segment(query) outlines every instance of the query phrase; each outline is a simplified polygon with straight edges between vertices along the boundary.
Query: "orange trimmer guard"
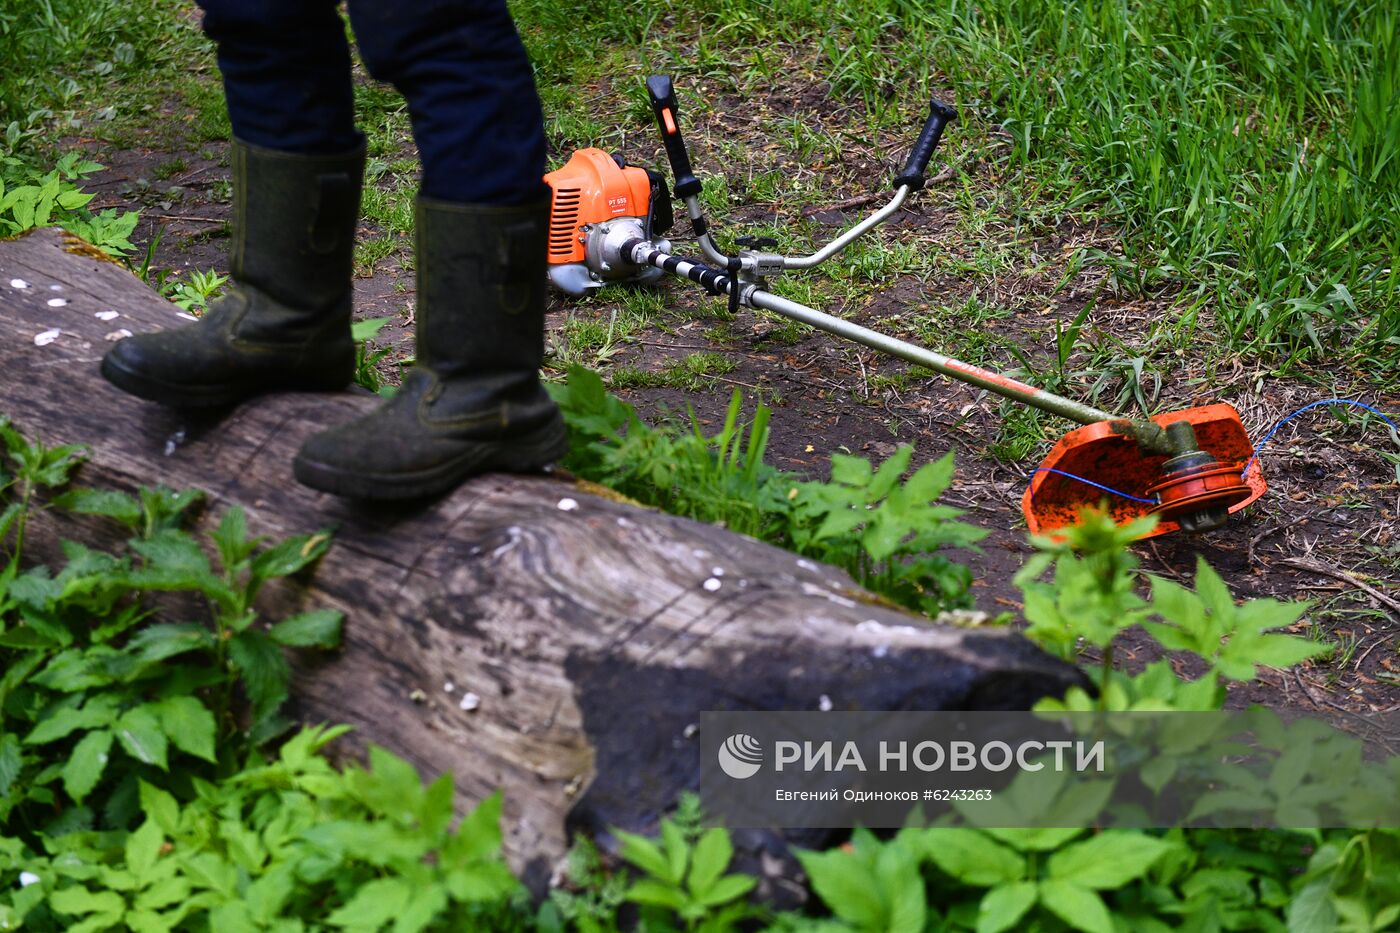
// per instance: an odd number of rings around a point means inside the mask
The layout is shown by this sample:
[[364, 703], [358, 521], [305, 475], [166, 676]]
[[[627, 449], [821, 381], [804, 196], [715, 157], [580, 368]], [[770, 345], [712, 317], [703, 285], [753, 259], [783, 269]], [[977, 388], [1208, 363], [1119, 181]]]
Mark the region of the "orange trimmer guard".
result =
[[[1162, 467], [1168, 456], [1144, 452], [1133, 438], [1123, 433], [1121, 420], [1097, 422], [1071, 431], [1060, 439], [1036, 472], [1023, 498], [1023, 511], [1031, 533], [1052, 535], [1058, 529], [1078, 523], [1080, 509], [1105, 504], [1116, 523], [1123, 524], [1154, 511], [1152, 502], [1140, 502], [1103, 492], [1087, 484], [1046, 470], [1051, 469], [1078, 476], [1143, 499], [1155, 499], [1153, 488], [1162, 483]], [[1163, 427], [1182, 420], [1192, 423], [1200, 448], [1214, 456], [1223, 467], [1232, 466], [1236, 476], [1249, 460], [1254, 448], [1237, 412], [1230, 404], [1222, 403], [1157, 415], [1152, 420]], [[1268, 489], [1257, 461], [1244, 479], [1249, 493], [1228, 507], [1233, 514], [1258, 499]], [[1163, 518], [1149, 537], [1179, 530], [1179, 523]]]

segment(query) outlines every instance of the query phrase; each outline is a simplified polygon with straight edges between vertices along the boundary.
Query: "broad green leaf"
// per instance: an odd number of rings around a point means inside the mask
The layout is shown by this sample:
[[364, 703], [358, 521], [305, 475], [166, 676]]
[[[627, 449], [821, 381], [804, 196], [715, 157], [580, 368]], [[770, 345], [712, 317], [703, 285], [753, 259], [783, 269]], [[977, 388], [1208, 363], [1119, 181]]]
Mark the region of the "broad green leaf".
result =
[[695, 844], [691, 859], [691, 864], [687, 882], [691, 895], [698, 899], [704, 896], [721, 876], [727, 868], [733, 853], [728, 831], [722, 828], [716, 827], [706, 831]]
[[914, 451], [913, 445], [901, 444], [895, 453], [889, 456], [875, 472], [866, 489], [866, 501], [871, 504], [887, 497], [907, 470]]
[[120, 894], [113, 891], [93, 892], [76, 885], [56, 890], [49, 898], [49, 905], [56, 911], [62, 914], [80, 916], [91, 914], [109, 914], [119, 918], [125, 909], [125, 903]]
[[406, 909], [414, 894], [412, 887], [405, 880], [395, 877], [372, 879], [362, 885], [351, 899], [329, 915], [324, 921], [331, 926], [375, 930], [389, 922]]
[[887, 913], [879, 894], [878, 885], [867, 865], [853, 855], [837, 850], [822, 852], [799, 850], [796, 854], [815, 892], [836, 916], [858, 927], [875, 930], [887, 921]]
[[78, 730], [86, 730], [111, 725], [116, 718], [115, 703], [95, 699], [88, 702], [81, 708], [60, 708], [44, 718], [25, 738], [25, 743], [30, 745], [43, 744], [63, 738]]
[[1331, 884], [1329, 879], [1325, 877], [1310, 882], [1294, 895], [1287, 908], [1286, 915], [1289, 933], [1315, 933], [1315, 931], [1335, 929], [1337, 924], [1337, 914], [1331, 902]]
[[948, 875], [967, 884], [984, 887], [1020, 880], [1025, 877], [1026, 865], [1024, 858], [1016, 852], [1000, 844], [978, 830], [958, 827], [926, 829], [924, 836], [924, 849], [926, 856]]
[[0, 799], [8, 798], [12, 785], [20, 773], [23, 763], [20, 743], [18, 737], [12, 733], [5, 733], [0, 736]]
[[352, 324], [352, 340], [359, 343], [365, 342], [374, 338], [379, 332], [391, 319], [390, 317], [377, 317], [357, 321]]
[[239, 671], [246, 693], [253, 706], [254, 721], [261, 721], [276, 711], [287, 697], [290, 678], [290, 668], [279, 646], [265, 633], [253, 629], [236, 633], [228, 642], [229, 657]]
[[422, 795], [422, 800], [418, 816], [418, 820], [424, 834], [434, 838], [449, 825], [453, 817], [454, 787], [452, 774], [448, 772], [442, 774], [428, 786]]
[[478, 804], [462, 821], [457, 830], [458, 849], [457, 854], [466, 859], [481, 859], [494, 858], [499, 854], [502, 844], [502, 835], [500, 824], [503, 801], [503, 792], [497, 790]]
[[396, 917], [392, 929], [393, 933], [418, 933], [427, 928], [448, 905], [447, 892], [439, 884], [417, 889], [405, 910]]
[[1019, 881], [996, 886], [983, 896], [979, 906], [976, 924], [976, 933], [1001, 933], [1014, 927], [1037, 901], [1037, 884], [1031, 881]]
[[178, 831], [180, 815], [179, 805], [172, 794], [141, 779], [139, 783], [139, 798], [142, 811], [166, 834], [173, 835]]
[[487, 861], [447, 872], [445, 882], [449, 892], [456, 901], [477, 903], [495, 901], [506, 897], [518, 889], [519, 884], [503, 862]]
[[897, 840], [882, 845], [876, 857], [875, 869], [878, 882], [888, 910], [887, 933], [923, 933], [927, 919], [927, 897], [925, 884], [908, 842]]
[[127, 652], [142, 662], [148, 664], [197, 649], [213, 649], [216, 645], [215, 637], [206, 627], [194, 623], [159, 623], [146, 626], [133, 635], [127, 645]]
[[143, 882], [159, 857], [164, 838], [160, 828], [153, 819], [147, 818], [138, 829], [128, 835], [125, 847], [126, 867], [134, 876], [138, 884], [144, 886]]
[[323, 530], [313, 535], [300, 535], [289, 538], [257, 554], [253, 559], [251, 570], [255, 579], [264, 580], [291, 575], [312, 563], [326, 552], [330, 545], [330, 532]]
[[743, 874], [732, 874], [724, 876], [711, 885], [705, 893], [696, 898], [698, 902], [707, 907], [716, 907], [733, 901], [745, 895], [756, 886], [758, 879], [752, 876]]
[[668, 873], [665, 879], [679, 887], [685, 874], [689, 855], [689, 847], [678, 825], [672, 820], [662, 820], [661, 829], [662, 849], [668, 861]]
[[619, 854], [624, 859], [653, 877], [674, 881], [670, 876], [669, 862], [659, 846], [651, 839], [624, 831], [615, 829], [613, 832], [621, 844]]
[[142, 517], [142, 510], [139, 502], [132, 496], [113, 490], [103, 490], [84, 488], [76, 488], [68, 491], [57, 497], [54, 504], [75, 513], [97, 515], [111, 518], [130, 528], [135, 528], [140, 524]]
[[210, 538], [214, 543], [225, 571], [230, 571], [242, 562], [257, 545], [258, 539], [249, 540], [247, 533], [246, 514], [242, 508], [234, 506], [225, 511], [218, 526], [210, 534]]
[[686, 895], [681, 889], [667, 882], [653, 878], [645, 878], [635, 882], [627, 890], [626, 899], [637, 903], [664, 907], [680, 911], [687, 903]]
[[1091, 889], [1116, 889], [1144, 875], [1157, 860], [1170, 849], [1170, 845], [1159, 838], [1132, 831], [1108, 830], [1051, 854], [1047, 865], [1050, 877], [1073, 882]]
[[831, 455], [831, 481], [836, 484], [864, 488], [869, 484], [873, 474], [870, 462], [863, 458], [836, 453]]
[[[131, 548], [145, 558], [149, 579], [163, 581], [166, 588], [196, 588], [202, 585], [212, 574], [208, 559], [195, 540], [187, 533], [173, 529], [167, 529], [157, 533], [148, 539], [132, 541]], [[143, 580], [143, 585], [154, 585]]]
[[141, 706], [129, 710], [120, 717], [114, 730], [116, 737], [125, 751], [134, 758], [143, 763], [154, 765], [162, 770], [167, 770], [167, 754], [168, 742], [157, 718], [148, 706]]
[[278, 862], [270, 870], [247, 886], [243, 896], [245, 901], [254, 920], [263, 924], [269, 924], [281, 915], [284, 906], [298, 885], [295, 862]]
[[1308, 659], [1329, 654], [1333, 650], [1332, 646], [1293, 635], [1277, 634], [1264, 634], [1253, 640], [1251, 658], [1254, 664], [1276, 668], [1287, 669]]
[[944, 456], [919, 468], [905, 485], [905, 490], [911, 501], [922, 503], [933, 501], [943, 494], [951, 483], [954, 473], [954, 454], [950, 452]]
[[[1083, 833], [1082, 829], [1062, 827], [1043, 827], [1039, 828], [987, 828], [984, 832], [1022, 852], [1031, 851], [1048, 851], [1056, 849]], [[1038, 772], [1043, 775], [1050, 772]]]
[[282, 645], [296, 647], [318, 647], [328, 649], [338, 647], [341, 640], [343, 613], [333, 609], [319, 609], [293, 616], [272, 626], [269, 633], [274, 641]]
[[203, 703], [191, 696], [173, 696], [146, 705], [147, 709], [154, 713], [163, 732], [173, 745], [186, 753], [210, 762], [216, 762], [215, 746], [216, 724], [213, 714]]
[[1195, 580], [1195, 590], [1202, 603], [1211, 614], [1218, 617], [1227, 617], [1234, 613], [1236, 606], [1234, 599], [1225, 583], [1204, 558], [1198, 555], [1197, 560], [1197, 572]]
[[1112, 918], [1102, 898], [1094, 891], [1067, 881], [1050, 879], [1040, 881], [1038, 891], [1039, 901], [1071, 928], [1089, 933], [1114, 933]]
[[62, 770], [62, 777], [66, 793], [75, 801], [81, 803], [97, 784], [106, 768], [113, 739], [112, 732], [100, 730], [87, 733], [77, 744]]

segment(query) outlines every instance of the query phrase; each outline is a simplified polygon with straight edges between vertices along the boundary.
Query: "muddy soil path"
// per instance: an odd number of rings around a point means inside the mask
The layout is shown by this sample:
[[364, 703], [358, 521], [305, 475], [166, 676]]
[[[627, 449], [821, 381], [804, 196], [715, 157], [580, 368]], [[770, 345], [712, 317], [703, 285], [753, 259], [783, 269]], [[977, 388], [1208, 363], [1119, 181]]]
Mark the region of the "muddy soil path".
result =
[[[1257, 441], [1283, 415], [1314, 399], [1343, 395], [1400, 411], [1400, 373], [1358, 372], [1333, 362], [1290, 377], [1276, 376], [1266, 361], [1233, 355], [1213, 342], [1209, 307], [1200, 308], [1189, 341], [1160, 325], [1187, 307], [1170, 291], [1135, 293], [1119, 288], [1107, 265], [1079, 262], [1087, 249], [1113, 254], [1115, 232], [1090, 221], [1036, 212], [1033, 193], [1006, 190], [998, 173], [1000, 139], [953, 140], [943, 160], [944, 178], [847, 259], [779, 287], [828, 311], [988, 365], [1015, 369], [1029, 362], [1033, 378], [1129, 414], [1230, 400]], [[961, 556], [974, 569], [977, 607], [991, 616], [1020, 608], [1011, 577], [1029, 552], [1019, 502], [1029, 474], [1050, 442], [1069, 426], [865, 350], [752, 310], [729, 316], [720, 302], [685, 284], [668, 282], [641, 294], [617, 287], [582, 302], [551, 297], [549, 375], [557, 378], [571, 361], [601, 369], [621, 396], [651, 419], [694, 412], [703, 424], [719, 425], [733, 389], [774, 407], [768, 458], [777, 467], [821, 477], [834, 450], [880, 460], [905, 442], [916, 446], [916, 465], [955, 450], [959, 471], [946, 500], [990, 532], [980, 553]], [[1169, 536], [1138, 546], [1146, 570], [1190, 581], [1198, 554], [1219, 571], [1239, 597], [1310, 598], [1314, 606], [1297, 628], [1338, 646], [1332, 658], [1286, 673], [1271, 671], [1233, 700], [1284, 706], [1400, 709], [1400, 452], [1381, 427], [1318, 411], [1283, 428], [1262, 458], [1271, 493], [1223, 530], [1203, 537]], [[711, 88], [713, 109], [690, 116], [693, 155], [701, 172], [726, 178], [717, 223], [723, 234], [794, 230], [793, 249], [828, 239], [868, 208], [827, 209], [851, 195], [876, 194], [902, 157], [906, 140], [886, 131], [854, 143], [846, 131], [862, 108], [822, 85], [796, 78], [746, 106], [737, 120], [722, 88]], [[172, 131], [155, 148], [115, 148], [96, 140], [76, 140], [109, 168], [93, 180], [99, 206], [144, 210], [135, 240], [143, 252], [153, 242], [152, 275], [212, 268], [224, 273], [230, 210], [226, 143], [185, 143]], [[386, 245], [357, 259], [357, 317], [390, 319], [374, 343], [391, 351], [378, 363], [385, 382], [394, 383], [411, 356], [414, 287], [409, 239], [366, 219], [359, 235]], [[792, 118], [846, 143], [807, 151], [774, 145]], [[412, 184], [399, 170], [414, 153], [404, 137], [399, 152], [381, 155], [377, 186]], [[627, 155], [638, 164], [663, 164], [649, 135], [633, 127]], [[1129, 637], [1120, 656], [1134, 666], [1152, 658], [1146, 639]], [[1063, 357], [1064, 334], [1082, 312], [1079, 332]], [[680, 254], [692, 251], [688, 229], [673, 233]], [[560, 154], [578, 143], [558, 136], [550, 141]]]

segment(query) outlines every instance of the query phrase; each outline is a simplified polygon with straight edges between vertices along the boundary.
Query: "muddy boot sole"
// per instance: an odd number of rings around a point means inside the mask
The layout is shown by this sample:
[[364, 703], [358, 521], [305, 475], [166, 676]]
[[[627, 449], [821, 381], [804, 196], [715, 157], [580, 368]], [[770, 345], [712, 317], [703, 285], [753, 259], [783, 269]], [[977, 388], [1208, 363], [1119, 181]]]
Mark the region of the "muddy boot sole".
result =
[[375, 501], [387, 501], [429, 498], [447, 492], [472, 476], [492, 472], [527, 473], [539, 472], [565, 455], [569, 448], [568, 432], [562, 417], [556, 414], [554, 418], [529, 433], [504, 441], [481, 442], [473, 445], [457, 457], [428, 469], [411, 472], [388, 474], [368, 473], [321, 463], [300, 454], [294, 460], [294, 475], [299, 482], [317, 490], [352, 499]]

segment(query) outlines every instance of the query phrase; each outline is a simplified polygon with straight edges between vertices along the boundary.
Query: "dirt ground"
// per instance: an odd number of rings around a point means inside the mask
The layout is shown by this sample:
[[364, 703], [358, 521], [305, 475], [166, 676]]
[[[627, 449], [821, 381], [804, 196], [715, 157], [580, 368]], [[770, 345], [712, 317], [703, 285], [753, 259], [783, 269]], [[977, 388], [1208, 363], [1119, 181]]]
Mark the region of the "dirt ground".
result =
[[[1256, 442], [1282, 415], [1328, 395], [1359, 398], [1388, 411], [1400, 410], [1397, 373], [1358, 372], [1338, 363], [1282, 378], [1267, 361], [1232, 355], [1213, 343], [1208, 306], [1188, 340], [1160, 325], [1183, 310], [1170, 290], [1142, 297], [1117, 290], [1105, 266], [1073, 263], [1083, 247], [1115, 250], [1113, 230], [1036, 213], [1033, 193], [1008, 191], [998, 182], [995, 137], [979, 146], [951, 144], [941, 182], [912, 200], [877, 238], [886, 249], [846, 268], [833, 286], [822, 269], [810, 274], [822, 309], [991, 366], [1016, 367], [1018, 348], [1038, 373], [1057, 372], [1068, 394], [1086, 398], [1097, 387], [1098, 405], [1136, 413], [1135, 396], [1163, 411], [1224, 400], [1236, 405]], [[1072, 426], [1047, 417], [1036, 420], [991, 396], [751, 310], [729, 319], [719, 301], [682, 282], [659, 285], [659, 301], [611, 292], [584, 301], [550, 299], [551, 376], [573, 358], [613, 375], [617, 393], [653, 418], [694, 408], [702, 422], [718, 423], [735, 386], [775, 408], [768, 456], [777, 467], [820, 476], [834, 450], [880, 459], [905, 442], [916, 446], [916, 464], [955, 450], [958, 476], [946, 500], [990, 532], [980, 554], [969, 554], [979, 608], [992, 614], [1020, 608], [1010, 578], [1029, 552], [1019, 501], [1031, 472], [1053, 439]], [[1400, 710], [1400, 443], [1375, 422], [1365, 429], [1318, 409], [1283, 428], [1261, 458], [1270, 493], [1220, 531], [1200, 537], [1172, 534], [1138, 546], [1146, 570], [1188, 580], [1200, 553], [1241, 597], [1274, 596], [1314, 601], [1299, 629], [1337, 644], [1333, 658], [1289, 673], [1266, 670], [1260, 684], [1235, 698], [1281, 706]], [[722, 233], [793, 224], [814, 244], [829, 238], [874, 205], [824, 209], [852, 196], [880, 193], [908, 142], [888, 135], [802, 156], [769, 145], [783, 119], [795, 115], [818, 129], [843, 127], [860, 105], [831, 98], [825, 86], [779, 88], [740, 111], [720, 94], [688, 127], [699, 169], [728, 175], [731, 209], [711, 219]], [[229, 216], [227, 143], [181, 143], [178, 132], [163, 134], [160, 149], [120, 149], [80, 139], [108, 168], [88, 186], [99, 193], [94, 207], [142, 208], [135, 240], [142, 249], [162, 230], [152, 264], [159, 269], [224, 271]], [[406, 239], [386, 256], [362, 268], [356, 282], [357, 316], [392, 318], [376, 343], [395, 347], [380, 367], [389, 382], [412, 352], [413, 277]], [[1056, 369], [1056, 335], [1091, 302], [1075, 351]], [[661, 165], [654, 141], [633, 132], [628, 156], [638, 164]], [[662, 376], [696, 353], [719, 354], [685, 379]], [[605, 332], [611, 323], [622, 337], [580, 348], [580, 332]], [[1122, 654], [1131, 665], [1149, 659], [1145, 641], [1129, 639]], [[774, 190], [750, 198], [760, 169], [780, 175]], [[694, 252], [683, 223], [673, 233], [679, 254]], [[173, 102], [162, 116], [177, 128], [185, 117]], [[746, 164], [718, 157], [736, 146]], [[628, 310], [639, 303], [655, 310], [641, 316]], [[363, 237], [381, 233], [367, 221]]]

